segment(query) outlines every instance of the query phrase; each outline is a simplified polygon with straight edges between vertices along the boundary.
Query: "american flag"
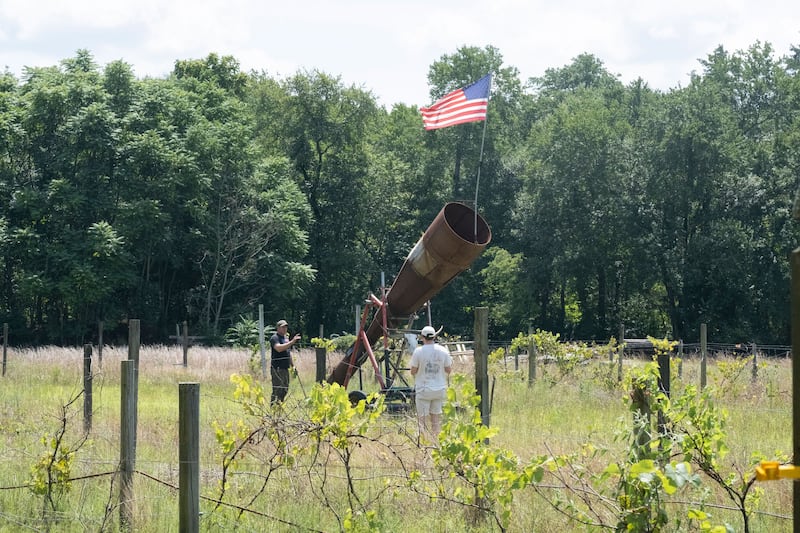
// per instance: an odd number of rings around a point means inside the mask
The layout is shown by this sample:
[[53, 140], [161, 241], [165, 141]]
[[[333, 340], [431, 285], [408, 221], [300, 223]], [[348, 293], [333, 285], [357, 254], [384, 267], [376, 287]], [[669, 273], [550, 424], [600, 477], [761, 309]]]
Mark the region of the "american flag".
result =
[[489, 95], [491, 84], [491, 73], [483, 77], [469, 86], [452, 91], [430, 106], [421, 108], [422, 117], [425, 129], [430, 130], [442, 128], [464, 123], [486, 120]]

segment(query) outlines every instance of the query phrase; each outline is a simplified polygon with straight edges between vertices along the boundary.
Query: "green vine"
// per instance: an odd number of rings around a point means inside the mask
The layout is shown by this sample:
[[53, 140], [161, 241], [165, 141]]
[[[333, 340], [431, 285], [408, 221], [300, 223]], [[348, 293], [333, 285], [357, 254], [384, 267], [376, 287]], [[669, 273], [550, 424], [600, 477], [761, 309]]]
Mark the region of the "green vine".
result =
[[31, 477], [29, 483], [30, 490], [35, 494], [44, 497], [45, 510], [57, 511], [59, 499], [71, 491], [71, 478], [73, 463], [77, 453], [87, 441], [87, 436], [83, 435], [76, 443], [70, 446], [65, 441], [68, 428], [68, 422], [71, 418], [70, 413], [70, 407], [83, 395], [82, 391], [61, 408], [60, 425], [52, 435], [41, 437], [40, 442], [46, 449], [39, 458], [30, 468]]
[[431, 452], [436, 466], [442, 473], [444, 482], [437, 483], [429, 495], [461, 503], [474, 511], [473, 520], [477, 521], [481, 516], [491, 516], [502, 531], [508, 529], [511, 519], [511, 510], [515, 492], [541, 480], [544, 473], [543, 461], [537, 460], [524, 464], [510, 451], [489, 445], [489, 441], [498, 431], [482, 424], [479, 408], [480, 398], [475, 392], [474, 386], [460, 374], [454, 378], [454, 386], [448, 389], [447, 401], [444, 407], [445, 420], [439, 439], [439, 446]]

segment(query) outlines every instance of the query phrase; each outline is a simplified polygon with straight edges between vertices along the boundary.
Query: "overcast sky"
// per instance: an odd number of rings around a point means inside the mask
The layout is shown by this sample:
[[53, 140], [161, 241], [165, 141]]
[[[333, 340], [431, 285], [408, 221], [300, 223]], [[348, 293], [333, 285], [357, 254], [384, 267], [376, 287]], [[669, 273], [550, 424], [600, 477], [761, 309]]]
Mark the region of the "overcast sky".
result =
[[302, 70], [317, 69], [342, 78], [342, 83], [370, 90], [385, 107], [397, 102], [421, 106], [431, 104], [427, 76], [429, 66], [444, 55], [454, 54], [460, 46], [497, 47], [506, 65], [518, 68], [522, 80], [542, 75], [547, 68], [560, 68], [582, 53], [592, 53], [625, 83], [641, 76], [651, 87], [666, 90], [687, 84], [690, 72], [700, 70], [698, 59], [704, 59], [720, 44], [730, 52], [746, 49], [758, 41], [771, 43], [777, 57], [789, 54], [791, 45], [800, 46], [800, 0], [676, 0], [659, 2], [644, 0], [281, 0], [0, 0], [0, 65], [20, 77], [24, 66], [53, 66], [85, 47], [101, 67], [118, 58], [131, 64], [137, 77], [164, 77], [172, 70], [175, 60], [204, 58], [210, 53], [235, 56], [244, 71], [254, 69], [281, 78]]

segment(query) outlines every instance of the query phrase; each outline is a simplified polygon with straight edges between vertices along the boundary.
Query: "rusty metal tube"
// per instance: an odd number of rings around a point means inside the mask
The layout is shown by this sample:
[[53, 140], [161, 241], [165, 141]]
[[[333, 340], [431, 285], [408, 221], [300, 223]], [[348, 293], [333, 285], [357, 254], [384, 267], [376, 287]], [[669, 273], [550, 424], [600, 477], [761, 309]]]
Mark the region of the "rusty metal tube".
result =
[[[386, 295], [388, 328], [394, 328], [404, 322], [459, 274], [468, 268], [482, 252], [491, 240], [491, 231], [487, 223], [469, 206], [459, 203], [448, 203], [441, 210], [410, 252]], [[350, 353], [335, 367], [328, 379], [329, 383], [346, 384], [347, 369], [353, 360], [358, 367], [364, 362], [364, 353], [360, 349], [354, 359]], [[367, 338], [372, 345], [383, 335], [383, 329], [380, 313], [376, 313], [366, 332]]]

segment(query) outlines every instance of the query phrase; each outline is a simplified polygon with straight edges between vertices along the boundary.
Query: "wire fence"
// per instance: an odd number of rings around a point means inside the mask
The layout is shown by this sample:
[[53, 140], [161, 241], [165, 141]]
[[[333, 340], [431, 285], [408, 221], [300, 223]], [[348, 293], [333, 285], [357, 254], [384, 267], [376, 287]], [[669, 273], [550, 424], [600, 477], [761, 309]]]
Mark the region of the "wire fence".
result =
[[[398, 474], [397, 469], [376, 462], [369, 466], [319, 465], [325, 470], [318, 475], [331, 479], [337, 479], [342, 482], [373, 480], [385, 483]], [[211, 496], [207, 489], [206, 494], [199, 495], [199, 499], [215, 508], [223, 508], [261, 519], [266, 519], [273, 523], [280, 523], [297, 531], [324, 532], [319, 529], [290, 520], [245, 503], [235, 503], [220, 497]], [[177, 464], [149, 461], [142, 464], [151, 471], [138, 468], [132, 472], [141, 479], [167, 490], [171, 497], [176, 498], [181, 487], [173, 481], [177, 475]], [[38, 526], [52, 527], [53, 520], [65, 524], [72, 522], [86, 523], [86, 516], [77, 517], [73, 511], [51, 514], [40, 522], [31, 519], [30, 515], [16, 515], [6, 510], [0, 510], [0, 523], [15, 524], [22, 530], [38, 531]], [[702, 508], [724, 510], [736, 514], [741, 512], [740, 508], [707, 500], [688, 500], [665, 496], [663, 505], [698, 509]], [[114, 478], [120, 475], [118, 469], [73, 477], [65, 481], [71, 484], [108, 479], [113, 492]], [[551, 492], [559, 494], [575, 490], [575, 486], [568, 486], [562, 483], [540, 482], [530, 486], [538, 493]], [[253, 462], [240, 464], [236, 476], [260, 478], [264, 475], [264, 463]], [[434, 465], [429, 456], [426, 464], [415, 464], [415, 471], [427, 479], [435, 479], [446, 474]], [[766, 517], [790, 522], [794, 518], [791, 514], [754, 509], [750, 511], [751, 517]], [[145, 486], [139, 486], [139, 504], [146, 503], [149, 498], [158, 497]], [[230, 522], [240, 531], [263, 531], [260, 525], [248, 527], [247, 523], [237, 520]], [[288, 469], [282, 476], [273, 481], [277, 484], [284, 484], [298, 477]], [[0, 486], [0, 492], [32, 489], [30, 484]], [[164, 479], [152, 472], [173, 472], [169, 479]], [[103, 519], [96, 517], [97, 524], [110, 521], [109, 516]], [[394, 480], [399, 485], [405, 484], [407, 477]], [[213, 477], [215, 472], [209, 471], [205, 477]], [[117, 508], [108, 508], [109, 513], [115, 513]]]
[[[619, 400], [622, 390], [618, 388], [607, 390], [595, 386], [591, 367], [578, 371], [568, 389], [553, 389], [553, 406], [558, 406], [558, 394], [577, 394], [588, 405], [604, 405]], [[149, 461], [139, 459], [134, 474], [138, 476], [172, 491], [176, 491], [177, 463]], [[143, 350], [142, 367], [143, 376], [149, 379], [171, 367], [177, 370], [174, 376], [183, 376], [181, 368], [175, 368], [180, 361], [172, 351], [162, 355], [160, 347], [157, 355]], [[791, 403], [780, 400], [790, 392], [779, 388], [771, 393], [778, 395], [776, 402], [747, 403], [750, 415], [762, 413], [762, 419], [779, 421], [779, 417], [789, 418], [791, 409]], [[534, 435], [526, 446], [545, 444], [548, 439], [557, 439], [562, 447], [572, 446], [577, 449], [587, 443], [586, 435], [581, 435], [581, 428], [564, 427], [562, 432]], [[117, 459], [112, 458], [84, 463], [82, 470], [97, 472], [74, 477], [71, 481], [84, 483], [110, 478], [119, 473], [116, 469]], [[490, 372], [499, 377], [505, 376], [524, 380], [525, 357], [519, 357], [519, 367], [515, 368], [513, 358], [505, 358], [501, 364], [491, 366]], [[750, 356], [752, 347], [746, 347], [748, 351], [741, 351], [739, 345], [708, 343], [709, 356], [713, 353], [733, 358]], [[382, 420], [382, 431], [389, 433], [398, 430], [398, 423], [412, 429], [416, 423], [414, 412], [395, 414], [395, 418]], [[200, 360], [198, 356], [189, 360], [190, 366], [206, 372], [231, 365], [226, 356], [212, 356], [210, 361]], [[1, 468], [6, 471], [31, 461], [31, 457], [23, 458], [7, 445], [5, 458], [0, 461], [8, 463]], [[65, 362], [62, 356], [34, 352], [25, 356], [53, 366]], [[391, 475], [390, 470], [376, 465], [362, 471], [360, 466], [352, 471], [360, 477]], [[785, 370], [786, 361], [782, 361], [780, 354], [788, 348], [784, 346], [767, 346], [774, 358], [771, 362], [777, 371]], [[297, 356], [305, 370], [304, 379], [308, 388], [313, 381], [308, 377], [313, 360], [313, 353], [302, 353]], [[261, 510], [228, 502], [224, 504], [244, 513], [272, 518]], [[230, 397], [202, 394], [202, 402], [218, 406], [231, 401]], [[0, 487], [0, 491], [30, 491], [29, 483], [15, 483]], [[107, 353], [106, 379], [116, 378], [113, 357]], [[700, 350], [699, 343], [695, 345], [684, 345], [684, 357], [691, 357]], [[743, 392], [748, 400], [755, 390], [749, 382], [749, 376], [738, 378], [750, 388]], [[474, 370], [468, 357], [458, 368], [466, 374]], [[792, 518], [778, 512], [758, 512], [766, 516], [782, 519]], [[595, 445], [613, 445], [613, 441], [603, 442], [595, 432], [592, 436]], [[251, 469], [257, 473], [262, 463], [242, 464], [242, 469]], [[772, 376], [765, 374], [761, 383], [757, 385], [763, 392]], [[0, 514], [10, 523], [21, 518], [9, 515], [7, 509]], [[336, 477], [344, 475], [335, 464], [329, 474]], [[247, 360], [247, 353], [235, 355], [240, 366]], [[329, 368], [340, 356], [332, 354], [328, 359]], [[111, 434], [101, 437], [112, 443], [118, 435]], [[508, 386], [504, 379], [497, 379], [497, 388]], [[535, 390], [537, 394], [547, 394], [547, 388], [540, 387]], [[544, 371], [554, 376], [559, 372], [556, 367]], [[81, 356], [72, 356], [72, 363], [77, 365]], [[212, 479], [216, 471], [211, 468], [206, 472]], [[542, 490], [557, 490], [558, 486], [548, 487], [542, 486]], [[214, 499], [207, 495], [203, 500], [216, 504]], [[684, 503], [674, 499], [669, 505], [680, 505]], [[501, 342], [489, 346], [506, 347]], [[687, 372], [687, 379], [697, 377]], [[731, 507], [720, 506], [720, 508], [735, 510]], [[2, 430], [8, 431], [8, 424]], [[741, 399], [733, 398], [732, 403]], [[756, 346], [761, 352], [762, 346]]]

